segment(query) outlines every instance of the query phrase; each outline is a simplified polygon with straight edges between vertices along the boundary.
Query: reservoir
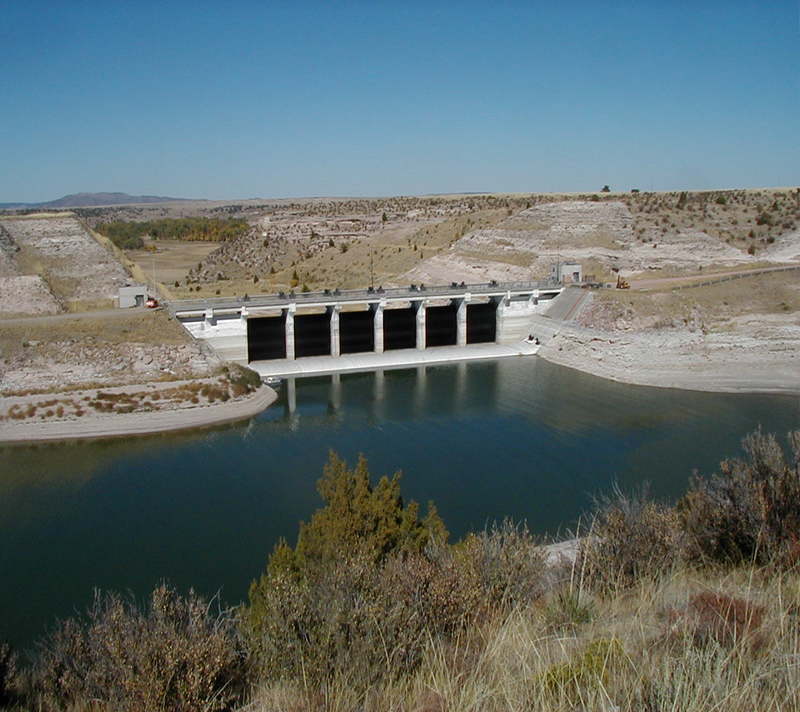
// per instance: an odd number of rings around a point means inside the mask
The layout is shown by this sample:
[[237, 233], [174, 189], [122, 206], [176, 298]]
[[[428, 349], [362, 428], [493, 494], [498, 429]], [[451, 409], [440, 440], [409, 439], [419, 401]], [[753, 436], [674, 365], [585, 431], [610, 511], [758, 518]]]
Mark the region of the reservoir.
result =
[[402, 469], [402, 494], [423, 503], [433, 499], [454, 539], [506, 517], [525, 521], [536, 534], [568, 535], [591, 505], [593, 495], [608, 493], [615, 484], [628, 491], [649, 480], [654, 496], [673, 500], [682, 494], [693, 471], [712, 474], [722, 458], [739, 456], [741, 437], [760, 425], [785, 443], [785, 433], [800, 426], [800, 397], [714, 394], [621, 385], [529, 357], [297, 380], [292, 399], [283, 385], [279, 400], [258, 417], [243, 424], [179, 435], [0, 449], [0, 638], [27, 647], [55, 620], [87, 607], [94, 588], [129, 591], [140, 599], [163, 578], [183, 590], [193, 587], [209, 597], [219, 590], [224, 603], [244, 601], [249, 583], [263, 571], [268, 555], [279, 536], [294, 542], [298, 523], [321, 505], [314, 487], [331, 448], [353, 463], [359, 452], [366, 454], [373, 477]]

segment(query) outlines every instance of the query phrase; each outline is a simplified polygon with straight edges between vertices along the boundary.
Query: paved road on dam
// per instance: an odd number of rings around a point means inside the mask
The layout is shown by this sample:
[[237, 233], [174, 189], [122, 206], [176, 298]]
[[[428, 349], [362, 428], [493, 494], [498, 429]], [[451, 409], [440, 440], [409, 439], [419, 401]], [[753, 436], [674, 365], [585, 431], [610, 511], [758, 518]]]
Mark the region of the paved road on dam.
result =
[[544, 315], [554, 320], [561, 321], [569, 321], [574, 315], [578, 313], [579, 309], [589, 292], [578, 287], [567, 287], [560, 295], [553, 299]]

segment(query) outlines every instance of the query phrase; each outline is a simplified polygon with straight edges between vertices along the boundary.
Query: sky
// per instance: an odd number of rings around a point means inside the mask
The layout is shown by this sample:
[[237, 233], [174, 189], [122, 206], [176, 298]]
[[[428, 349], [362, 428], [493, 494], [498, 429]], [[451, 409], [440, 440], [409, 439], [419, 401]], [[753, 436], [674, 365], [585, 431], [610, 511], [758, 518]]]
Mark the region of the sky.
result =
[[635, 2], [454, 1], [274, 2], [161, 2], [0, 0], [0, 202], [50, 200], [68, 193], [109, 191], [213, 199], [268, 197], [412, 195], [455, 192], [548, 192], [597, 190], [608, 183], [614, 190], [711, 189], [799, 185], [800, 181], [800, 0], [738, 1], [639, 0]]

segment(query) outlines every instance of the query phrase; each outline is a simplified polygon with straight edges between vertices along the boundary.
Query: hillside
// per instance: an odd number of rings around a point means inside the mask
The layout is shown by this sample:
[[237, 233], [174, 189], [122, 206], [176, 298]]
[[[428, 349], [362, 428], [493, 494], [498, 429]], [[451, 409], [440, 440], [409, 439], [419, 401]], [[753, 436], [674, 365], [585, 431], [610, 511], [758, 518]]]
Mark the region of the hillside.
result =
[[70, 194], [54, 200], [35, 203], [0, 203], [0, 210], [40, 209], [86, 207], [156, 203], [180, 201], [188, 201], [192, 199], [147, 195], [131, 195], [120, 192], [81, 192], [83, 193]]
[[547, 276], [551, 265], [560, 259], [581, 262], [587, 275], [594, 275], [598, 281], [610, 281], [614, 270], [626, 275], [649, 273], [666, 276], [712, 269], [752, 266], [758, 262], [789, 262], [800, 258], [800, 191], [765, 190], [761, 191], [724, 191], [689, 193], [617, 194], [602, 198], [581, 196], [539, 202], [487, 229], [473, 230], [445, 250], [423, 261], [403, 276], [403, 280], [439, 283], [452, 280], [499, 279], [517, 279]]
[[[580, 261], [584, 272], [599, 281], [614, 281], [616, 273], [665, 277], [726, 269], [744, 269], [767, 263], [790, 263], [800, 258], [800, 193], [795, 189], [758, 190], [652, 193], [483, 195], [325, 201], [321, 200], [208, 206], [208, 215], [224, 214], [246, 219], [252, 228], [248, 234], [227, 243], [198, 262], [190, 263], [176, 294], [195, 292], [208, 295], [283, 290], [306, 284], [310, 288], [357, 287], [369, 284], [447, 283], [457, 281], [520, 280], [545, 277], [558, 259]], [[149, 219], [144, 205], [135, 216], [118, 216], [123, 219]]]

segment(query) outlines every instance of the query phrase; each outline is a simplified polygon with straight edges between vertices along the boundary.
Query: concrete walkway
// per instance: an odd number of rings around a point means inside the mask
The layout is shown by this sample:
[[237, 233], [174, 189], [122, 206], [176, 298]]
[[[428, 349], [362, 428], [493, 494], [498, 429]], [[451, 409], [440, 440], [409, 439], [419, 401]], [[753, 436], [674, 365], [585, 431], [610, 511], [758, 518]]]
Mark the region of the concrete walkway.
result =
[[514, 344], [476, 344], [465, 346], [432, 347], [424, 350], [406, 349], [389, 351], [382, 354], [372, 353], [350, 354], [337, 357], [325, 356], [300, 358], [293, 360], [284, 359], [250, 362], [248, 366], [263, 376], [296, 377], [330, 374], [334, 373], [406, 368], [422, 365], [471, 360], [482, 360], [534, 355], [540, 346], [522, 341]]
[[544, 313], [544, 315], [554, 320], [561, 321], [568, 321], [576, 315], [590, 291], [579, 287], [571, 286], [563, 290], [560, 295], [554, 298]]

